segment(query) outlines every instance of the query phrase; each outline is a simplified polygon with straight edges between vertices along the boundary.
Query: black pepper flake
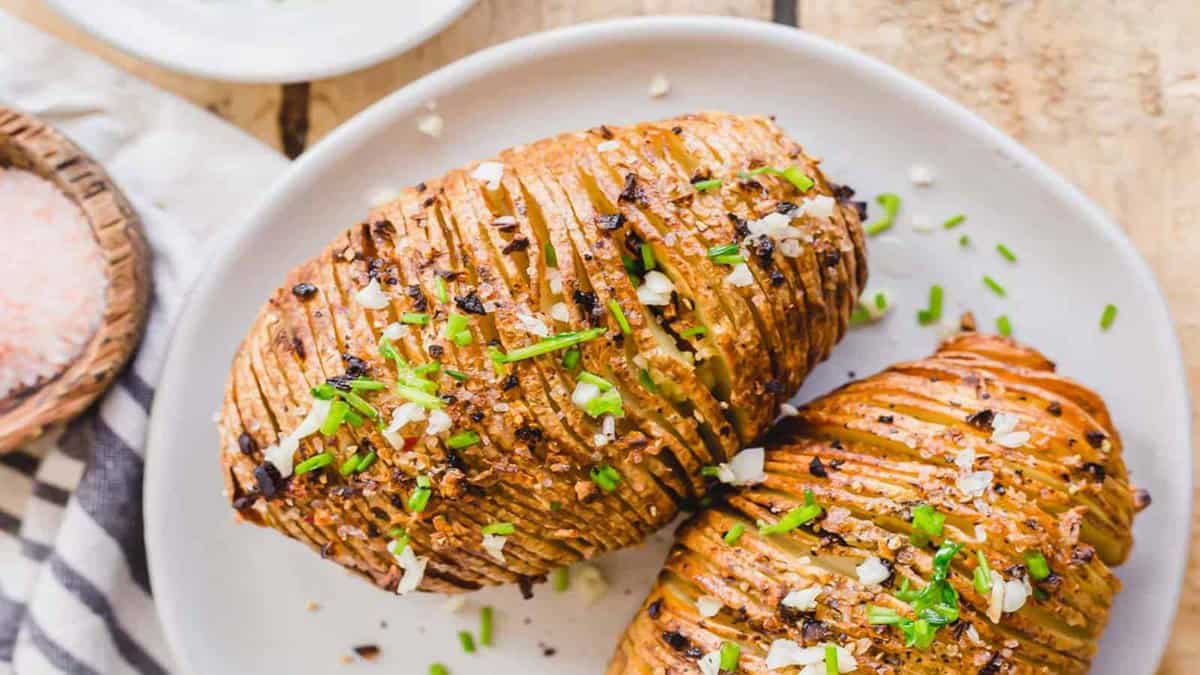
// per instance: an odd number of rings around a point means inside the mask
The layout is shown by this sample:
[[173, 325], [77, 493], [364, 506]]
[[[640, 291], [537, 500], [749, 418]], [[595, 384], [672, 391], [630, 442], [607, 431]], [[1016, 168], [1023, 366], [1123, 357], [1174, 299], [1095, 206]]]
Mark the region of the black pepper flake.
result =
[[353, 647], [353, 651], [361, 658], [368, 660], [375, 660], [379, 655], [382, 649], [378, 646], [373, 644], [366, 644]]
[[764, 236], [750, 241], [749, 246], [753, 252], [760, 266], [764, 269], [770, 269], [773, 263], [772, 256], [776, 247], [774, 241], [768, 237]]
[[699, 659], [703, 657], [703, 651], [697, 647], [693, 646], [688, 648], [685, 652], [685, 656], [692, 659]]
[[354, 378], [345, 375], [341, 375], [325, 379], [325, 383], [340, 391], [349, 392], [352, 388], [350, 383]]
[[542, 428], [530, 425], [523, 425], [515, 431], [516, 438], [525, 442], [531, 445], [535, 445], [541, 441], [543, 434]]
[[771, 269], [769, 277], [771, 282], [773, 286], [778, 287], [783, 285], [786, 280], [784, 276], [780, 271], [776, 269]]
[[787, 393], [785, 384], [775, 379], [769, 379], [763, 386], [770, 392], [776, 395], [783, 395]]
[[1085, 438], [1090, 446], [1096, 449], [1101, 448], [1107, 437], [1102, 431], [1086, 431]]
[[690, 645], [690, 640], [678, 632], [674, 631], [664, 631], [662, 634], [663, 641], [674, 650], [681, 652], [687, 649]]
[[257, 451], [259, 446], [252, 436], [244, 432], [238, 436], [238, 444], [242, 453], [246, 455], [252, 455]]
[[1077, 564], [1085, 564], [1091, 562], [1095, 555], [1095, 550], [1089, 545], [1078, 545], [1072, 551], [1071, 558], [1071, 562]]
[[598, 302], [596, 294], [592, 292], [578, 290], [574, 290], [572, 296], [573, 301], [589, 313], [594, 311]]
[[529, 248], [530, 240], [524, 237], [516, 237], [502, 248], [502, 253], [507, 255], [516, 252], [523, 251]]
[[421, 290], [420, 286], [415, 284], [407, 287], [406, 293], [413, 301], [413, 306], [416, 311], [425, 311], [428, 306], [428, 302]]
[[542, 652], [543, 656], [548, 658], [554, 656], [557, 652], [556, 648], [548, 646], [542, 646]]
[[881, 415], [877, 418], [879, 422], [885, 424], [892, 424], [894, 421], [894, 415]]
[[505, 392], [518, 386], [519, 382], [518, 378], [515, 373], [511, 373], [506, 376], [502, 382], [502, 388]]
[[486, 315], [486, 311], [483, 306], [482, 302], [476, 293], [473, 291], [464, 296], [455, 296], [455, 304], [463, 311], [471, 314]]
[[477, 423], [481, 421], [485, 418], [485, 414], [479, 410], [475, 410], [471, 412], [470, 417], [472, 421]]
[[264, 462], [254, 469], [254, 473], [259, 493], [266, 498], [270, 498], [274, 496], [282, 489], [284, 479], [276, 466], [269, 462]]
[[615, 230], [621, 227], [625, 221], [625, 216], [621, 213], [598, 215], [594, 218], [595, 225], [602, 230], [609, 231]]
[[1152, 501], [1151, 495], [1147, 489], [1139, 488], [1134, 491], [1134, 502], [1135, 510], [1139, 512], [1151, 505]]
[[996, 652], [992, 657], [979, 671], [978, 675], [998, 675], [1002, 672], [1003, 662], [1000, 653]]
[[293, 351], [299, 359], [304, 360], [306, 357], [306, 351], [302, 342], [298, 336], [292, 336], [291, 344]]
[[606, 140], [610, 140], [614, 138], [614, 134], [607, 126], [602, 124], [599, 128], [601, 137]]
[[832, 630], [822, 621], [804, 616], [801, 629], [802, 637], [806, 643], [824, 641], [828, 639], [832, 636]]
[[780, 201], [776, 204], [775, 211], [778, 213], [784, 215], [788, 215], [800, 208], [795, 203], [787, 201]]
[[393, 507], [399, 510], [403, 510], [405, 507], [405, 503], [403, 498], [397, 493], [389, 493], [389, 500]]
[[346, 365], [346, 370], [345, 375], [351, 378], [356, 378], [361, 377], [367, 374], [369, 370], [369, 365], [362, 359], [350, 354], [343, 353], [341, 356], [343, 361]]
[[644, 192], [639, 183], [636, 175], [631, 173], [626, 175], [624, 187], [619, 196], [619, 201], [623, 201], [637, 203], [642, 203], [646, 200]]
[[965, 421], [973, 427], [983, 430], [987, 430], [991, 429], [992, 422], [994, 418], [994, 412], [990, 409], [985, 409], [968, 416]]
[[452, 448], [448, 448], [446, 451], [446, 463], [448, 467], [463, 472], [464, 474], [468, 471], [468, 467], [456, 450]]
[[240, 511], [250, 507], [261, 496], [256, 490], [233, 499], [232, 505], [235, 509]]
[[856, 192], [853, 188], [847, 185], [842, 185], [832, 184], [832, 194], [835, 200], [842, 203], [850, 201], [854, 196]]
[[[832, 448], [840, 450], [843, 449], [843, 446], [839, 439], [833, 439], [830, 444]], [[840, 460], [834, 460], [834, 463], [840, 462]], [[836, 463], [834, 467], [836, 469]]]
[[421, 203], [424, 208], [428, 208], [434, 204], [436, 200], [436, 196], [430, 196]]
[[1061, 416], [1062, 412], [1062, 408], [1060, 404], [1056, 401], [1052, 402], [1047, 406], [1046, 411], [1050, 414], [1056, 417]]
[[457, 402], [457, 398], [451, 394], [442, 394], [438, 397], [447, 405], [452, 405]]
[[424, 192], [427, 188], [427, 186], [425, 182], [418, 182], [420, 183], [416, 184], [415, 189], [419, 192]]
[[842, 254], [839, 248], [829, 248], [822, 251], [822, 257], [825, 267], [837, 267], [840, 263]]
[[734, 227], [735, 233], [738, 239], [743, 239], [751, 234], [745, 220], [737, 216], [736, 214], [729, 212], [726, 215]]
[[316, 286], [308, 282], [302, 282], [293, 286], [291, 290], [293, 295], [305, 301], [315, 295], [318, 290]]
[[682, 127], [680, 126], [675, 126], [671, 128], [671, 132], [676, 135], [680, 135], [682, 132]]
[[650, 603], [647, 607], [647, 615], [652, 619], [658, 619], [661, 614], [661, 609], [662, 603], [661, 598]]
[[428, 353], [432, 358], [437, 359], [441, 358], [444, 353], [444, 347], [439, 344], [430, 344], [427, 349]]
[[330, 557], [333, 547], [333, 542], [327, 542], [323, 544], [320, 550], [320, 555], [322, 559], [326, 559]]
[[518, 577], [518, 586], [523, 599], [531, 599], [534, 597], [533, 588], [533, 583], [538, 579], [535, 577], [523, 575]]
[[824, 465], [818, 457], [813, 457], [809, 464], [809, 473], [816, 477], [824, 478], [828, 476], [827, 472]]
[[1106, 476], [1106, 472], [1103, 466], [1097, 463], [1087, 462], [1081, 466], [1082, 471], [1088, 475], [1092, 481], [1099, 483], [1103, 482]]

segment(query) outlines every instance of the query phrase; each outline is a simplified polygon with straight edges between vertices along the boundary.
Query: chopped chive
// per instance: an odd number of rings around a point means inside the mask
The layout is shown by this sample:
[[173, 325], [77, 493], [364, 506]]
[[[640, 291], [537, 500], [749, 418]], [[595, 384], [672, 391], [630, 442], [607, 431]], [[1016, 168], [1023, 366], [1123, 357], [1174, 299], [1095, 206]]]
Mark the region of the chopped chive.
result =
[[495, 350], [492, 357], [494, 361], [503, 364], [526, 359], [567, 348], [597, 338], [605, 333], [605, 328], [598, 327], [582, 331], [576, 331], [558, 334], [544, 339], [534, 344], [519, 348], [505, 354]]
[[723, 182], [719, 179], [709, 179], [693, 182], [692, 185], [697, 191], [703, 192], [711, 189], [720, 187]]
[[380, 339], [379, 346], [380, 355], [399, 364], [403, 363], [403, 361], [389, 338], [384, 337]]
[[440, 663], [434, 663], [430, 665], [429, 671], [429, 675], [450, 675], [450, 672], [446, 666]]
[[962, 214], [958, 214], [951, 217], [944, 221], [943, 226], [944, 229], [952, 229], [965, 222], [966, 216]]
[[817, 518], [823, 511], [822, 507], [816, 503], [811, 490], [805, 488], [805, 505], [788, 510], [776, 523], [767, 523], [759, 520], [759, 533], [765, 536], [786, 533]]
[[698, 337], [703, 337], [708, 331], [707, 327], [702, 325], [698, 325], [686, 329], [681, 332], [680, 336], [685, 338]]
[[543, 246], [545, 263], [548, 267], [555, 268], [558, 266], [558, 261], [555, 249], [551, 242], [546, 242]]
[[1007, 315], [1000, 315], [996, 320], [996, 327], [999, 334], [1006, 337], [1011, 336], [1012, 332], [1012, 327], [1010, 319]]
[[929, 303], [926, 309], [919, 310], [917, 315], [920, 325], [929, 325], [935, 323], [941, 319], [943, 306], [943, 288], [939, 285], [934, 285], [930, 287], [929, 298]]
[[616, 490], [618, 484], [622, 479], [620, 475], [611, 465], [606, 464], [598, 467], [594, 467], [589, 473], [590, 478], [594, 482], [606, 493], [610, 493]]
[[884, 216], [877, 220], [865, 226], [864, 231], [869, 236], [873, 236], [879, 234], [892, 228], [901, 203], [900, 197], [892, 193], [884, 193], [877, 196], [876, 201], [884, 210]]
[[871, 317], [870, 310], [861, 302], [856, 304], [851, 313], [849, 320], [850, 325], [855, 326], [864, 324], [871, 321]]
[[1102, 330], [1107, 331], [1113, 324], [1117, 315], [1117, 307], [1112, 304], [1107, 304], [1104, 309], [1100, 321], [1100, 326]]
[[623, 401], [618, 390], [614, 389], [608, 389], [598, 396], [591, 399], [584, 404], [584, 410], [590, 417], [597, 418], [609, 413], [615, 417], [623, 417], [625, 413], [622, 406]]
[[449, 302], [449, 293], [444, 279], [440, 276], [435, 276], [435, 294], [439, 302], [445, 303]]
[[362, 398], [353, 392], [345, 392], [339, 391], [338, 395], [357, 411], [367, 418], [373, 420], [377, 419], [380, 416], [377, 410]]
[[648, 244], [644, 243], [640, 245], [640, 251], [644, 269], [648, 271], [656, 268], [656, 260], [652, 249]]
[[725, 265], [734, 266], [746, 262], [745, 257], [740, 254], [730, 254], [717, 256], [711, 258], [714, 263], [720, 265]]
[[334, 387], [327, 383], [323, 383], [313, 387], [310, 390], [311, 395], [315, 398], [322, 400], [332, 400], [336, 395], [336, 391]]
[[364, 378], [357, 378], [352, 380], [348, 383], [352, 390], [359, 391], [374, 391], [381, 390], [386, 388], [386, 384], [380, 381]]
[[700, 471], [701, 475], [705, 477], [716, 477], [720, 475], [720, 470], [718, 466], [714, 465], [710, 465], [706, 466], [703, 466]]
[[467, 631], [458, 631], [458, 638], [463, 651], [467, 653], [475, 653], [476, 649], [475, 641], [471, 633]]
[[465, 430], [454, 434], [447, 438], [446, 445], [452, 449], [462, 449], [476, 444], [480, 442], [480, 436], [475, 430]]
[[1003, 244], [997, 244], [996, 249], [1001, 256], [1010, 262], [1016, 262], [1018, 257], [1008, 247]]
[[1040, 581], [1045, 579], [1050, 576], [1051, 572], [1047, 560], [1040, 551], [1034, 550], [1032, 551], [1027, 551], [1024, 556], [1027, 570], [1032, 578], [1036, 581]]
[[389, 534], [393, 538], [388, 543], [386, 549], [392, 556], [399, 556], [409, 544], [410, 539], [408, 534], [402, 528], [393, 528]]
[[876, 309], [880, 311], [886, 311], [888, 307], [888, 301], [887, 294], [882, 291], [877, 291], [873, 298], [873, 302]]
[[422, 475], [417, 478], [418, 485], [410, 495], [407, 506], [410, 510], [418, 513], [424, 511], [430, 498], [432, 492], [429, 480], [427, 476]]
[[970, 239], [968, 235], [964, 234], [959, 237], [958, 243], [959, 243], [960, 247], [966, 248], [970, 246]]
[[734, 642], [724, 641], [721, 646], [720, 653], [719, 670], [734, 673], [737, 669], [740, 656], [740, 646]]
[[423, 407], [431, 409], [441, 409], [445, 404], [441, 399], [431, 393], [416, 387], [403, 384], [397, 384], [395, 388], [397, 395], [406, 400], [417, 404]]
[[438, 361], [432, 361], [421, 365], [413, 369], [413, 373], [420, 376], [423, 376], [431, 374], [435, 374], [441, 370], [441, 363]]
[[648, 370], [644, 369], [640, 369], [638, 374], [639, 382], [643, 387], [652, 393], [658, 393], [659, 389], [655, 382], [653, 380]]
[[407, 537], [406, 532], [403, 528], [399, 527], [394, 527], [388, 530], [388, 535], [390, 538], [395, 539], [403, 537]]
[[356, 467], [362, 458], [356, 453], [345, 460], [339, 467], [339, 473], [344, 476], [348, 476], [355, 471]]
[[358, 462], [354, 470], [355, 473], [361, 473], [371, 466], [377, 460], [377, 452], [371, 451]]
[[973, 580], [976, 590], [982, 595], [988, 595], [992, 589], [991, 570], [986, 558], [981, 550], [976, 551], [978, 563], [973, 573]]
[[465, 381], [469, 379], [469, 375], [463, 372], [456, 370], [447, 368], [443, 371], [447, 376], [451, 377], [459, 381]]
[[508, 375], [508, 370], [505, 364], [506, 355], [496, 347], [489, 345], [487, 349], [492, 368], [497, 377], [502, 377]]
[[744, 523], [738, 522], [733, 525], [723, 536], [724, 543], [731, 546], [736, 544], [744, 532], [745, 528]]
[[613, 385], [606, 380], [587, 371], [584, 371], [579, 374], [578, 378], [580, 381], [589, 383], [597, 386], [601, 391], [605, 391], [612, 389]]
[[630, 277], [636, 277], [642, 272], [638, 265], [638, 261], [632, 257], [622, 253], [621, 257], [622, 263], [624, 268]]
[[308, 458], [295, 466], [294, 472], [297, 476], [326, 466], [332, 463], [334, 459], [333, 454], [327, 451]]
[[1002, 297], [1006, 297], [1006, 291], [1003, 286], [998, 283], [995, 279], [985, 274], [982, 279], [983, 283], [991, 290], [999, 296]]
[[515, 526], [510, 522], [494, 522], [483, 526], [481, 529], [483, 535], [502, 535], [506, 536], [515, 533]]
[[468, 330], [464, 330], [454, 335], [452, 339], [458, 346], [465, 346], [471, 344], [472, 340], [472, 333]]
[[577, 347], [573, 347], [566, 350], [562, 359], [562, 364], [567, 370], [572, 370], [579, 364], [581, 357], [581, 352]]
[[824, 648], [824, 659], [826, 675], [838, 675], [839, 671], [837, 650], [835, 645], [827, 644]]
[[361, 426], [365, 421], [361, 415], [351, 408], [346, 414], [345, 421], [349, 423], [352, 427], [357, 428]]
[[628, 335], [632, 333], [632, 329], [618, 302], [614, 299], [609, 299], [607, 304], [610, 310], [617, 322], [623, 334]]
[[483, 606], [481, 610], [480, 636], [479, 641], [484, 646], [493, 646], [494, 610], [492, 606]]
[[464, 315], [456, 313], [452, 313], [447, 317], [447, 321], [442, 335], [452, 338], [460, 333], [469, 330], [469, 319]]
[[916, 546], [923, 547], [929, 543], [932, 536], [941, 536], [946, 516], [937, 512], [930, 504], [920, 504], [912, 509], [912, 523], [913, 529], [910, 535], [910, 542]]
[[425, 313], [411, 312], [404, 312], [400, 318], [402, 323], [414, 325], [427, 325], [430, 319], [429, 314]]
[[319, 430], [322, 435], [329, 436], [335, 435], [345, 416], [350, 407], [346, 402], [339, 400], [331, 401], [329, 411], [320, 426]]
[[739, 245], [731, 243], [725, 245], [715, 246], [708, 249], [707, 254], [710, 259], [715, 259], [724, 256], [738, 254], [739, 252]]
[[799, 167], [795, 166], [791, 166], [781, 170], [777, 168], [768, 166], [764, 166], [753, 170], [740, 172], [739, 177], [743, 179], [762, 174], [767, 174], [784, 178], [798, 190], [803, 193], [813, 187], [814, 183], [812, 179], [803, 173]]
[[418, 390], [427, 394], [436, 394], [438, 384], [418, 375], [413, 371], [406, 370], [399, 373], [397, 384], [403, 386]]
[[895, 610], [891, 608], [872, 605], [868, 605], [868, 623], [872, 625], [889, 625], [899, 623], [903, 618]]
[[569, 589], [570, 578], [568, 568], [564, 567], [555, 568], [551, 573], [551, 577], [552, 589], [556, 592], [564, 592]]

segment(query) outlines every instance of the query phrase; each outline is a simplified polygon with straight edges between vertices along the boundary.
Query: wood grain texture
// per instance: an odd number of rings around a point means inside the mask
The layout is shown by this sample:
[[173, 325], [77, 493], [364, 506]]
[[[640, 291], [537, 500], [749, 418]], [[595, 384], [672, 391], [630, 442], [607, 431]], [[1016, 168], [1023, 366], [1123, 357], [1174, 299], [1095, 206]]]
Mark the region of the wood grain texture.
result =
[[[786, 21], [794, 15], [804, 28], [864, 51], [902, 69], [975, 110], [1041, 156], [1115, 216], [1153, 268], [1168, 297], [1183, 344], [1193, 390], [1200, 389], [1200, 245], [1187, 226], [1200, 220], [1200, 193], [1191, 186], [1200, 171], [1200, 45], [1200, 4], [1191, 0], [838, 0], [482, 0], [477, 6], [427, 44], [372, 69], [311, 84], [305, 142], [311, 144], [359, 110], [397, 88], [449, 62], [487, 46], [539, 30], [613, 16], [661, 13], [717, 13]], [[87, 36], [55, 16], [38, 0], [0, 0], [2, 8], [211, 110], [276, 147], [283, 148], [282, 87], [222, 84], [179, 75], [139, 62]], [[1195, 545], [1175, 633], [1161, 672], [1192, 673], [1200, 655], [1200, 545]]]

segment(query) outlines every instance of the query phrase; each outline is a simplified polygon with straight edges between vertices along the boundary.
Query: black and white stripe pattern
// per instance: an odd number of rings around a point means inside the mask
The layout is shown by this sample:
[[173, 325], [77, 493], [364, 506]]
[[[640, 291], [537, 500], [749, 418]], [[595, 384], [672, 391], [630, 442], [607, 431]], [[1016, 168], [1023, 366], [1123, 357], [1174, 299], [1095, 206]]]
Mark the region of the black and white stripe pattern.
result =
[[[53, 123], [105, 164], [141, 214], [152, 249], [155, 292], [147, 331], [137, 354], [108, 393], [80, 418], [13, 453], [0, 456], [0, 673], [113, 675], [170, 673], [172, 660], [152, 601], [142, 524], [142, 483], [145, 433], [157, 375], [169, 340], [171, 323], [203, 257], [196, 254], [216, 225], [236, 220], [286, 165], [285, 159], [220, 120], [0, 13], [0, 101]], [[190, 149], [202, 147], [206, 162], [196, 162]]]

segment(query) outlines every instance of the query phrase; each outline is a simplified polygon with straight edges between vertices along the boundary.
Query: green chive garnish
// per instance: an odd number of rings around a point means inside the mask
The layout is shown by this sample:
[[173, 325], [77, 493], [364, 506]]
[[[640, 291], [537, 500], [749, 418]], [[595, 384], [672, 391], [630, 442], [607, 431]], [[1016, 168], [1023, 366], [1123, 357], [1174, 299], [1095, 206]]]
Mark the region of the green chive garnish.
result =
[[865, 226], [865, 233], [869, 236], [873, 236], [879, 234], [892, 228], [901, 203], [900, 199], [897, 195], [890, 193], [884, 193], [877, 196], [876, 201], [884, 210], [884, 216], [877, 220]]
[[1027, 570], [1032, 578], [1036, 581], [1040, 581], [1046, 579], [1051, 573], [1047, 560], [1041, 552], [1035, 550], [1033, 551], [1027, 551], [1024, 556]]
[[429, 323], [430, 318], [427, 313], [405, 312], [400, 317], [402, 323], [414, 325], [425, 325]]
[[647, 369], [640, 369], [638, 374], [639, 382], [643, 387], [652, 393], [658, 393], [659, 389], [655, 382], [653, 380]]
[[472, 634], [467, 631], [458, 631], [458, 638], [463, 651], [467, 653], [475, 653], [476, 647]]
[[417, 477], [417, 486], [410, 495], [408, 502], [408, 506], [410, 510], [418, 513], [424, 511], [432, 494], [430, 479], [426, 476], [422, 475]]
[[827, 644], [824, 648], [824, 662], [827, 675], [839, 675], [838, 656], [836, 646]]
[[702, 325], [698, 325], [685, 329], [679, 335], [684, 338], [699, 337], [703, 337], [708, 331], [707, 327]]
[[921, 325], [929, 325], [940, 321], [942, 315], [943, 301], [943, 288], [939, 285], [934, 285], [930, 287], [929, 298], [929, 303], [926, 309], [919, 310], [917, 316], [918, 320]]
[[623, 334], [628, 335], [632, 333], [632, 329], [618, 302], [614, 299], [609, 299], [607, 304], [610, 310], [617, 322]]
[[1000, 315], [996, 320], [997, 332], [1001, 335], [1007, 337], [1012, 335], [1012, 327], [1010, 319], [1007, 315]]
[[640, 274], [641, 270], [638, 265], [638, 261], [632, 257], [622, 253], [621, 257], [622, 263], [624, 268], [630, 277], [637, 281], [636, 277]]
[[371, 466], [377, 460], [377, 453], [373, 451], [363, 457], [357, 464], [354, 469], [354, 473], [361, 473]]
[[323, 452], [307, 459], [295, 466], [294, 471], [295, 475], [301, 475], [328, 465], [332, 463], [334, 458], [331, 452]]
[[340, 466], [339, 473], [344, 476], [348, 476], [355, 471], [355, 469], [362, 458], [356, 453], [345, 460]]
[[976, 550], [978, 564], [973, 572], [973, 580], [976, 590], [982, 595], [988, 595], [992, 590], [991, 571], [986, 558], [981, 550]]
[[481, 529], [483, 535], [502, 535], [506, 536], [515, 533], [515, 526], [510, 522], [494, 522], [483, 526]]
[[920, 590], [908, 589], [908, 579], [904, 580], [899, 590], [894, 593], [897, 598], [910, 604], [917, 619], [911, 619], [901, 616], [893, 610], [868, 605], [868, 621], [872, 624], [893, 624], [906, 636], [906, 646], [927, 649], [932, 643], [939, 628], [956, 622], [959, 617], [958, 594], [947, 580], [952, 559], [964, 546], [947, 541], [940, 546], [933, 558], [933, 572], [930, 582]]
[[739, 248], [738, 244], [730, 244], [715, 246], [708, 249], [707, 254], [709, 258], [717, 258], [723, 256], [735, 254], [739, 253]]
[[430, 665], [429, 671], [429, 675], [450, 675], [450, 672], [446, 666], [440, 663], [435, 663]]
[[620, 475], [612, 466], [606, 464], [592, 469], [589, 474], [592, 481], [596, 483], [604, 492], [610, 493], [616, 490], [618, 484], [622, 479]]
[[310, 390], [311, 395], [315, 398], [322, 400], [332, 400], [336, 395], [336, 391], [334, 387], [328, 383], [324, 383], [313, 387]]
[[719, 475], [720, 471], [719, 467], [714, 465], [709, 465], [701, 468], [700, 472], [702, 476], [707, 477], [716, 477]]
[[460, 449], [474, 445], [480, 442], [480, 436], [475, 430], [465, 430], [454, 434], [447, 438], [446, 445], [452, 449]]
[[397, 384], [395, 388], [397, 395], [406, 400], [412, 402], [429, 409], [439, 409], [444, 407], [444, 402], [436, 396], [419, 388], [402, 384]]
[[572, 370], [579, 364], [581, 357], [581, 352], [577, 347], [573, 347], [565, 351], [562, 360], [562, 365], [568, 370]]
[[431, 374], [435, 374], [439, 372], [441, 368], [441, 363], [438, 361], [432, 361], [421, 365], [413, 369], [413, 373], [419, 376], [425, 376]]
[[395, 361], [398, 365], [404, 362], [388, 337], [384, 337], [380, 339], [379, 346], [379, 353], [386, 358], [390, 360]]
[[721, 644], [719, 670], [732, 673], [736, 671], [740, 656], [740, 646], [733, 642], [725, 641]]
[[578, 378], [580, 381], [589, 383], [597, 386], [602, 391], [606, 391], [613, 388], [612, 384], [606, 380], [587, 371], [584, 371], [579, 374]]
[[928, 544], [931, 536], [941, 536], [946, 516], [937, 512], [933, 507], [927, 504], [920, 504], [912, 509], [912, 523], [913, 529], [910, 535], [910, 542], [917, 546], [923, 547]]
[[966, 248], [970, 246], [970, 239], [968, 235], [964, 234], [959, 237], [958, 243], [959, 243], [960, 247]]
[[656, 260], [653, 251], [649, 245], [649, 244], [644, 243], [640, 245], [640, 251], [644, 269], [648, 271], [656, 268]]
[[723, 182], [719, 179], [709, 179], [693, 182], [692, 185], [697, 191], [703, 192], [711, 189], [720, 187]]
[[552, 587], [555, 592], [565, 592], [569, 587], [570, 578], [568, 568], [564, 567], [554, 569], [551, 573], [551, 579]]
[[339, 400], [331, 401], [329, 411], [320, 426], [319, 430], [322, 435], [329, 436], [334, 436], [350, 408], [346, 402]]
[[805, 489], [805, 504], [790, 510], [781, 518], [777, 522], [769, 524], [763, 521], [759, 521], [759, 533], [765, 536], [786, 533], [817, 518], [823, 511], [822, 507], [816, 503], [813, 494], [810, 489]]
[[740, 172], [739, 177], [743, 179], [762, 174], [766, 174], [781, 177], [788, 181], [800, 192], [804, 192], [813, 187], [814, 183], [812, 179], [803, 173], [799, 167], [795, 166], [791, 166], [781, 170], [777, 168], [768, 166], [758, 168], [748, 171]]
[[449, 293], [444, 279], [439, 275], [435, 275], [435, 294], [438, 300], [443, 303], [447, 303], [449, 300]]
[[545, 262], [548, 267], [555, 268], [558, 266], [558, 260], [554, 246], [550, 242], [546, 242], [543, 246]]
[[735, 545], [742, 535], [744, 533], [745, 527], [743, 523], [737, 522], [723, 535], [723, 540], [725, 544], [731, 546]]
[[958, 214], [947, 219], [943, 224], [943, 229], [952, 229], [965, 222], [966, 216], [962, 214]]
[[746, 260], [741, 254], [731, 254], [729, 255], [724, 255], [713, 257], [711, 258], [714, 263], [720, 265], [725, 265], [734, 266], [746, 262]]
[[499, 363], [509, 363], [530, 358], [570, 347], [597, 338], [605, 333], [605, 328], [598, 327], [582, 331], [575, 331], [557, 334], [525, 347], [519, 348], [505, 354], [498, 351], [493, 352], [493, 360]]
[[1006, 295], [1006, 290], [996, 280], [989, 276], [984, 275], [982, 279], [983, 283], [991, 290], [999, 296], [1004, 298]]
[[584, 408], [585, 412], [590, 416], [594, 418], [607, 414], [611, 414], [615, 417], [623, 417], [624, 413], [622, 405], [622, 399], [618, 390], [610, 389], [595, 397], [585, 403]]
[[1001, 256], [1010, 262], [1016, 262], [1018, 257], [1008, 247], [1003, 244], [997, 244], [996, 249]]
[[363, 399], [352, 391], [348, 392], [338, 391], [338, 395], [357, 411], [367, 418], [373, 420], [378, 418], [379, 414], [377, 410]]
[[481, 609], [480, 642], [483, 646], [493, 646], [494, 609], [490, 606], [485, 606]]
[[872, 625], [890, 625], [899, 623], [903, 618], [892, 608], [868, 605], [868, 623]]
[[351, 408], [346, 414], [345, 421], [349, 423], [352, 427], [357, 428], [361, 426], [365, 421], [361, 415]]
[[352, 390], [357, 391], [374, 391], [381, 390], [386, 388], [386, 384], [380, 381], [364, 378], [357, 378], [352, 380], [348, 383]]
[[1112, 304], [1107, 304], [1104, 309], [1100, 321], [1100, 326], [1102, 330], [1107, 331], [1113, 324], [1117, 315], [1117, 307]]
[[447, 368], [443, 371], [447, 376], [451, 377], [459, 381], [465, 381], [469, 379], [469, 375], [463, 372], [456, 370]]

